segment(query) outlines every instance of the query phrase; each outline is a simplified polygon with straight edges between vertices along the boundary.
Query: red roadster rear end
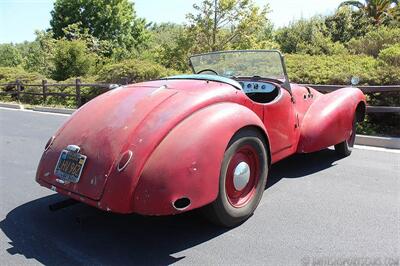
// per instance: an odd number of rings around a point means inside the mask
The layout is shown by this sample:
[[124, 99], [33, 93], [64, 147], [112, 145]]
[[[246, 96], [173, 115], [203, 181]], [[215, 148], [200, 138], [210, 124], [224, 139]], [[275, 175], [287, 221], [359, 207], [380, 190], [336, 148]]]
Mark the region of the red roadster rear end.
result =
[[[104, 210], [122, 213], [138, 213], [148, 215], [165, 215], [178, 213], [205, 206], [205, 212], [210, 219], [225, 226], [234, 226], [246, 219], [253, 213], [263, 194], [269, 167], [273, 163], [297, 152], [312, 152], [334, 145], [341, 156], [349, 155], [354, 141], [356, 121], [363, 121], [365, 110], [365, 97], [358, 88], [349, 87], [324, 95], [313, 89], [289, 83], [282, 57], [277, 51], [237, 51], [214, 53], [195, 56], [192, 60], [194, 71], [199, 74], [179, 76], [121, 87], [104, 94], [86, 104], [73, 114], [48, 142], [38, 167], [36, 178], [38, 183], [77, 200]], [[253, 66], [258, 59], [262, 72]]]

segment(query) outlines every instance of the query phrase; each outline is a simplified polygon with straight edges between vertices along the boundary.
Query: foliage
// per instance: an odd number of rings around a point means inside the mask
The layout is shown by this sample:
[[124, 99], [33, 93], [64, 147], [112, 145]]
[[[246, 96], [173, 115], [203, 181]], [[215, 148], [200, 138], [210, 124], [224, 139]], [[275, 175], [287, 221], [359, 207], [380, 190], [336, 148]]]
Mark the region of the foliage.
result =
[[258, 39], [265, 37], [259, 33], [266, 32], [270, 24], [266, 16], [269, 10], [269, 6], [267, 5], [261, 8], [254, 4], [254, 0], [243, 0], [239, 1], [233, 0], [203, 0], [200, 5], [194, 4], [195, 13], [188, 14], [187, 17], [189, 23], [188, 34], [195, 36], [193, 46], [193, 50], [197, 52], [212, 51], [243, 47], [244, 44], [248, 45], [250, 40], [254, 45]]
[[172, 68], [184, 72], [189, 72], [188, 57], [193, 54], [215, 50], [238, 49], [266, 49], [279, 48], [279, 45], [272, 40], [272, 26], [266, 16], [268, 10], [268, 6], [261, 8], [255, 5], [253, 1], [245, 0], [238, 1], [226, 0], [213, 1], [215, 0], [202, 1], [200, 5], [194, 5], [195, 12], [187, 15], [188, 19], [189, 25], [164, 24], [158, 25], [154, 25], [149, 29], [153, 36], [148, 54], [143, 55], [147, 58], [155, 61], [168, 68]]
[[359, 12], [371, 18], [373, 22], [377, 25], [390, 23], [392, 20], [396, 18], [397, 11], [398, 7], [398, 0], [365, 0], [365, 4], [359, 1], [345, 1], [339, 6], [352, 6], [358, 8]]
[[0, 44], [0, 66], [3, 67], [14, 67], [20, 65], [22, 62], [22, 58], [21, 54], [17, 48], [14, 45], [10, 44]]
[[338, 42], [345, 43], [352, 39], [364, 36], [365, 34], [373, 29], [373, 25], [370, 18], [359, 12], [353, 12], [348, 6], [344, 6], [339, 8], [334, 14], [325, 18], [325, 25], [329, 30], [331, 38], [333, 42]]
[[379, 84], [381, 81], [375, 73], [378, 67], [378, 61], [373, 58], [368, 56], [342, 55], [329, 56], [291, 55], [287, 55], [286, 60], [289, 78], [294, 82], [299, 83], [322, 84], [341, 84], [343, 85], [350, 84], [350, 80], [352, 76], [359, 76], [362, 83], [372, 85]]
[[36, 40], [30, 43], [25, 44], [26, 51], [24, 57], [24, 61], [23, 66], [25, 70], [32, 72], [37, 72], [49, 77], [54, 70], [54, 65], [52, 61], [54, 56], [54, 52], [56, 41], [53, 37], [52, 32], [36, 31]]
[[337, 54], [345, 54], [348, 52], [341, 43], [332, 41], [329, 34], [329, 31], [322, 18], [315, 17], [308, 20], [303, 19], [290, 23], [290, 25], [276, 31], [275, 36], [275, 40], [280, 46], [282, 51], [286, 53], [295, 53], [315, 55], [320, 55], [324, 54], [328, 55]]
[[129, 50], [133, 48], [137, 48], [143, 45], [147, 40], [146, 36], [145, 21], [136, 17], [133, 4], [127, 0], [114, 0], [110, 1], [96, 0], [56, 0], [54, 4], [54, 8], [51, 13], [52, 17], [50, 23], [51, 29], [54, 33], [55, 38], [61, 38], [66, 37], [64, 29], [72, 24], [80, 23], [80, 28], [82, 32], [86, 32], [100, 40], [107, 40]]
[[400, 43], [398, 43], [384, 49], [380, 51], [379, 55], [379, 59], [380, 59], [389, 65], [400, 67]]
[[117, 83], [122, 84], [126, 83], [139, 82], [147, 80], [151, 80], [166, 76], [173, 75], [177, 73], [176, 71], [170, 70], [158, 64], [145, 60], [132, 59], [117, 63], [104, 66], [102, 70], [99, 72], [97, 80], [104, 82], [111, 83]]
[[60, 40], [56, 42], [55, 54], [53, 60], [54, 65], [55, 69], [51, 76], [56, 80], [64, 80], [70, 77], [83, 76], [89, 73], [93, 64], [93, 58], [88, 53], [88, 49], [85, 42], [80, 40], [67, 41], [65, 40]]
[[[47, 96], [46, 105], [65, 106], [71, 108], [76, 108], [76, 97], [72, 96], [67, 97], [59, 96], [53, 95], [55, 96]], [[82, 105], [97, 96], [106, 91], [107, 90], [97, 87], [90, 87], [80, 86], [81, 94], [81, 99]], [[76, 88], [74, 84], [76, 84], [76, 77], [70, 78], [61, 82], [56, 83], [63, 84], [69, 84], [73, 86], [49, 87], [49, 91], [73, 95], [77, 94], [76, 93]], [[97, 83], [94, 76], [88, 76], [84, 77], [78, 77], [82, 84], [87, 83]]]
[[140, 58], [156, 62], [168, 68], [179, 69], [184, 69], [187, 67], [185, 61], [187, 54], [191, 46], [190, 43], [185, 44], [181, 41], [188, 39], [183, 25], [172, 23], [165, 23], [157, 24], [155, 23], [149, 27], [149, 31], [151, 35], [149, 44], [149, 48], [141, 54]]
[[192, 50], [193, 36], [187, 35], [185, 31], [182, 30], [177, 32], [175, 42], [166, 42], [157, 47], [156, 50], [155, 60], [164, 66], [168, 68], [175, 69], [182, 72], [186, 72], [189, 71], [188, 59], [191, 54], [193, 54]]
[[[15, 84], [17, 80], [22, 84], [41, 84], [43, 78], [45, 77], [38, 73], [32, 72], [28, 72], [20, 67], [0, 67], [0, 84], [4, 84], [0, 87], [0, 91], [5, 92], [9, 92], [9, 94], [1, 95], [0, 96], [0, 101], [17, 101], [16, 94], [10, 94], [11, 92], [16, 90]], [[30, 95], [25, 95], [21, 94], [20, 100], [30, 103], [36, 103], [35, 98]], [[26, 91], [26, 88], [23, 86], [21, 86], [22, 91]]]
[[[10, 92], [4, 95], [0, 95], [0, 101], [19, 101], [26, 104], [41, 105], [61, 106], [75, 108], [76, 106], [76, 98], [70, 96], [48, 95], [45, 103], [43, 101], [43, 97], [38, 95], [35, 96], [21, 93], [18, 100], [15, 92], [13, 95], [11, 92], [16, 91], [15, 81], [19, 79], [21, 86], [21, 92], [38, 93], [42, 94], [42, 80], [46, 80], [48, 84], [60, 83], [61, 84], [72, 84], [72, 86], [65, 87], [65, 86], [56, 87], [52, 86], [47, 87], [47, 92], [53, 93], [60, 93], [73, 95], [76, 93], [76, 89], [74, 85], [76, 81], [76, 78], [71, 78], [61, 82], [57, 82], [51, 79], [46, 78], [38, 73], [27, 72], [19, 67], [0, 67], [0, 84], [5, 84], [0, 87], [0, 91]], [[83, 104], [106, 90], [99, 88], [87, 87], [81, 86], [81, 98]], [[81, 83], [96, 83], [95, 77], [81, 77]], [[27, 86], [28, 83], [30, 85], [35, 84], [40, 86]]]
[[370, 55], [376, 57], [378, 56], [380, 51], [390, 45], [396, 44], [400, 43], [400, 27], [396, 28], [382, 27], [381, 27], [369, 32], [363, 37], [349, 41], [347, 45], [350, 51], [356, 54], [363, 54]]
[[34, 72], [28, 72], [23, 69], [24, 68], [18, 67], [0, 67], [0, 84], [13, 83], [15, 83], [17, 79], [18, 80], [25, 83], [41, 83], [41, 81], [44, 77], [44, 76], [38, 73]]

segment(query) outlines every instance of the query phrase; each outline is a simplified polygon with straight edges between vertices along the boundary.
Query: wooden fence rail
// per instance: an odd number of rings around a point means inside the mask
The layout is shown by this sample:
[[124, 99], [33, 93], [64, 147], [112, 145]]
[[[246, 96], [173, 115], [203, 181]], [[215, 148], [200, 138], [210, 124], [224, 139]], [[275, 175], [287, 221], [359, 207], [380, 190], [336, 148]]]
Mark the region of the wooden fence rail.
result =
[[[42, 80], [42, 84], [26, 84], [17, 79], [15, 83], [0, 84], [0, 87], [4, 87], [8, 89], [5, 91], [0, 91], [0, 95], [6, 95], [8, 94], [15, 95], [17, 101], [21, 99], [21, 95], [27, 95], [38, 96], [42, 97], [43, 102], [46, 102], [48, 96], [69, 97], [75, 97], [76, 103], [76, 107], [79, 108], [82, 104], [82, 96], [81, 98], [82, 87], [103, 88], [105, 91], [113, 89], [119, 86], [118, 84], [94, 83], [81, 83], [80, 79], [76, 79], [74, 83], [61, 83], [63, 84], [56, 83], [52, 84], [47, 82], [47, 80]], [[54, 92], [50, 92], [48, 89], [52, 87], [60, 88], [75, 87], [75, 93]], [[42, 87], [41, 92], [31, 92], [25, 91], [26, 88]]]
[[[30, 95], [40, 97], [42, 97], [43, 102], [46, 102], [48, 96], [69, 97], [74, 97], [76, 101], [76, 108], [80, 107], [82, 104], [82, 87], [102, 88], [105, 92], [121, 85], [118, 84], [94, 83], [81, 83], [81, 79], [76, 79], [74, 83], [65, 84], [49, 83], [43, 79], [41, 84], [26, 84], [17, 79], [14, 83], [0, 84], [0, 87], [5, 87], [6, 91], [0, 91], [0, 95], [5, 95], [10, 94], [15, 96], [16, 100], [20, 100], [21, 95]], [[388, 86], [356, 86], [359, 88], [365, 93], [390, 92], [400, 92], [400, 85], [390, 85]], [[400, 107], [384, 106], [367, 106], [367, 113], [400, 113]], [[330, 92], [346, 86], [344, 85], [326, 85], [304, 84], [299, 84], [302, 85], [311, 87], [321, 92]], [[60, 88], [75, 87], [75, 93], [51, 92], [48, 89], [52, 87]], [[28, 92], [24, 90], [27, 88], [33, 88], [36, 87], [41, 87], [41, 92]]]

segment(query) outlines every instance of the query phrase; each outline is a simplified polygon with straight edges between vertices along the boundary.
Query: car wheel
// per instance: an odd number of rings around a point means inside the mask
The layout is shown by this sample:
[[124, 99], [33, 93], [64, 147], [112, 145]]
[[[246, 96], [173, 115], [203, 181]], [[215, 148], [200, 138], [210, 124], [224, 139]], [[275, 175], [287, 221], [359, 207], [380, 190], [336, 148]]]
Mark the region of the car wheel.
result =
[[353, 122], [352, 131], [350, 137], [344, 141], [334, 146], [335, 148], [336, 154], [340, 157], [346, 157], [350, 155], [352, 151], [355, 142], [356, 132], [356, 117], [354, 117]]
[[254, 130], [244, 129], [235, 134], [229, 143], [224, 155], [224, 158], [221, 167], [219, 181], [219, 193], [216, 200], [205, 208], [205, 213], [207, 218], [216, 224], [228, 227], [232, 227], [238, 225], [252, 215], [260, 201], [265, 188], [268, 171], [268, 161], [266, 149], [266, 144], [262, 135], [258, 132]]

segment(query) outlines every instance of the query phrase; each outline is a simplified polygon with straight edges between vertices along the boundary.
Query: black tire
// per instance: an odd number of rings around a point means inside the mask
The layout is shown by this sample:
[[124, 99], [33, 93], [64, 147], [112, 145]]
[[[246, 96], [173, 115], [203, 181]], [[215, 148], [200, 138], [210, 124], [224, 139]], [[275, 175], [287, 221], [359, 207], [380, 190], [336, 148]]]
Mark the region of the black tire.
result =
[[338, 157], [343, 158], [349, 156], [351, 153], [352, 152], [355, 141], [356, 131], [356, 116], [354, 116], [352, 130], [352, 132], [349, 138], [344, 141], [340, 143], [335, 145], [335, 151]]
[[[219, 193], [216, 200], [212, 203], [204, 208], [203, 211], [207, 219], [218, 225], [226, 227], [233, 227], [238, 225], [250, 217], [258, 205], [262, 197], [266, 184], [268, 172], [268, 159], [266, 149], [266, 144], [263, 137], [258, 131], [250, 129], [243, 129], [234, 135], [230, 141], [224, 155], [221, 167], [219, 181]], [[243, 204], [233, 203], [229, 195], [232, 189], [228, 188], [229, 177], [228, 170], [232, 172], [231, 167], [238, 161], [237, 158], [243, 154], [246, 149], [250, 150], [248, 157], [251, 158], [248, 165], [249, 173], [249, 180], [241, 190], [236, 190], [236, 186], [232, 193], [243, 193], [243, 199], [249, 198]], [[249, 189], [249, 195], [244, 194]], [[254, 161], [252, 164], [251, 160], [254, 156]], [[241, 162], [234, 167], [236, 169]], [[239, 200], [242, 199], [239, 195]]]

